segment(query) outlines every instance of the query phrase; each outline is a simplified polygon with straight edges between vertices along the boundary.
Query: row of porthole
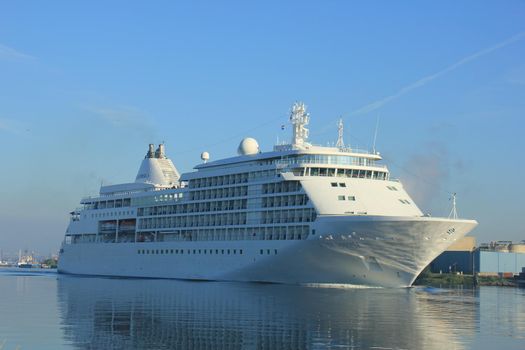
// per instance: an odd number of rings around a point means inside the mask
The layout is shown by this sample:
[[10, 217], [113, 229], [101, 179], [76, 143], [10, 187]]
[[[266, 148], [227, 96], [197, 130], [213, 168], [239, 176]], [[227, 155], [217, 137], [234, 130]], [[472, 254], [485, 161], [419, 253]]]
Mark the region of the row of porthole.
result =
[[[186, 249], [186, 254], [191, 255], [191, 254], [198, 255], [196, 254], [217, 255], [232, 255], [243, 254], [243, 249]], [[139, 254], [181, 254], [185, 254], [185, 249], [140, 249], [136, 251]]]
[[[195, 255], [199, 254], [210, 255], [238, 255], [236, 254], [243, 255], [243, 249], [186, 249], [186, 254], [189, 255], [193, 254]], [[148, 255], [155, 254], [153, 255], [178, 254], [185, 254], [185, 249], [140, 249], [136, 252], [141, 255]], [[273, 250], [273, 255], [277, 255], [277, 249], [260, 249], [260, 255], [271, 255]]]

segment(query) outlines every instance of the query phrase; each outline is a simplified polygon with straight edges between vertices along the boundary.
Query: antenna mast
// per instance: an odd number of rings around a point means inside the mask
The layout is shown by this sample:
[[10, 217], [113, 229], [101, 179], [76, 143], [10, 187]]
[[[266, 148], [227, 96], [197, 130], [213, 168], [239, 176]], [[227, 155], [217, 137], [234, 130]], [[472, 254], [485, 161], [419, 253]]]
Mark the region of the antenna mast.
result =
[[344, 127], [342, 118], [340, 118], [338, 124], [338, 139], [336, 145], [337, 148], [342, 149], [344, 148], [344, 142], [343, 137], [344, 131]]
[[449, 219], [451, 218], [455, 220], [459, 218], [458, 217], [456, 206], [456, 193], [453, 193], [451, 198], [452, 202], [452, 208], [450, 213], [448, 217]]

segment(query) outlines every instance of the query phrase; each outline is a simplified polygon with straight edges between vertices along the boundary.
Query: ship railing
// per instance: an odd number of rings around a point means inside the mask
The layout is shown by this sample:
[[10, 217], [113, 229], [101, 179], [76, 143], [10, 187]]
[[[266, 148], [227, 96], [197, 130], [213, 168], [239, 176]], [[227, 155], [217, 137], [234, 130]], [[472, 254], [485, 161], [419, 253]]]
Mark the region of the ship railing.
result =
[[[375, 152], [365, 149], [354, 148], [350, 146], [346, 146], [341, 148], [334, 146], [326, 146], [326, 145], [310, 143], [310, 145], [314, 147], [327, 148], [337, 148], [337, 151], [343, 153], [365, 154], [368, 155], [379, 155], [379, 153]], [[285, 142], [275, 144], [273, 148], [277, 151], [288, 151], [292, 150], [303, 149], [304, 148], [298, 148], [295, 146], [284, 141]]]
[[348, 153], [363, 154], [372, 155], [376, 155], [379, 153], [375, 152], [372, 152], [368, 150], [364, 149], [355, 148], [347, 147], [343, 147], [345, 148], [340, 148], [339, 151], [343, 153]]
[[81, 198], [81, 203], [85, 201], [93, 200], [102, 199], [106, 197], [120, 196], [131, 195], [139, 193], [162, 191], [168, 189], [178, 189], [186, 187], [185, 183], [181, 182], [179, 186], [177, 187], [156, 187], [139, 190], [130, 191], [126, 191], [107, 193], [96, 195], [85, 196]]
[[288, 166], [295, 165], [300, 166], [306, 164], [324, 165], [337, 166], [355, 166], [386, 169], [388, 167], [384, 164], [361, 164], [358, 162], [341, 163], [335, 162], [319, 162], [314, 159], [307, 159], [295, 160], [291, 159], [289, 160], [278, 160], [275, 162], [276, 166], [280, 169], [284, 168]]

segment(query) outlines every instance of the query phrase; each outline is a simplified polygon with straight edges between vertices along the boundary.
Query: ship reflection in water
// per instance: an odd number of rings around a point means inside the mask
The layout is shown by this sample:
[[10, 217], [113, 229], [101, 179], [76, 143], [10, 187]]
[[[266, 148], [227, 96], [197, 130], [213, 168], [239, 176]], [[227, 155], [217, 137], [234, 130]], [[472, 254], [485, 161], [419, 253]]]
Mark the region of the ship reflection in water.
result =
[[445, 345], [463, 349], [461, 338], [472, 336], [478, 323], [479, 301], [472, 292], [443, 291], [436, 293], [423, 289], [370, 289], [322, 288], [265, 284], [197, 282], [158, 280], [83, 278], [58, 276], [58, 299], [65, 340], [80, 349], [165, 349], [170, 348], [193, 349], [290, 349], [347, 347], [366, 348], [376, 347], [441, 349]]

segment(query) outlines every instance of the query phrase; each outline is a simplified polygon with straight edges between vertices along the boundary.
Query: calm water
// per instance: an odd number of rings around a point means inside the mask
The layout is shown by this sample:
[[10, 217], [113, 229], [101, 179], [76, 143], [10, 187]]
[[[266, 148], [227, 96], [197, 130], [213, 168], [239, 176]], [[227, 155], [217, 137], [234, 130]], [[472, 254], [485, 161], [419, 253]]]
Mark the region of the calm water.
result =
[[168, 280], [112, 279], [64, 276], [53, 273], [25, 273], [15, 269], [0, 269], [0, 349], [228, 349], [322, 349], [326, 348], [411, 349], [525, 349], [525, 289], [486, 287], [473, 290], [419, 288], [403, 289], [362, 289], [306, 287], [263, 284], [176, 281]]

